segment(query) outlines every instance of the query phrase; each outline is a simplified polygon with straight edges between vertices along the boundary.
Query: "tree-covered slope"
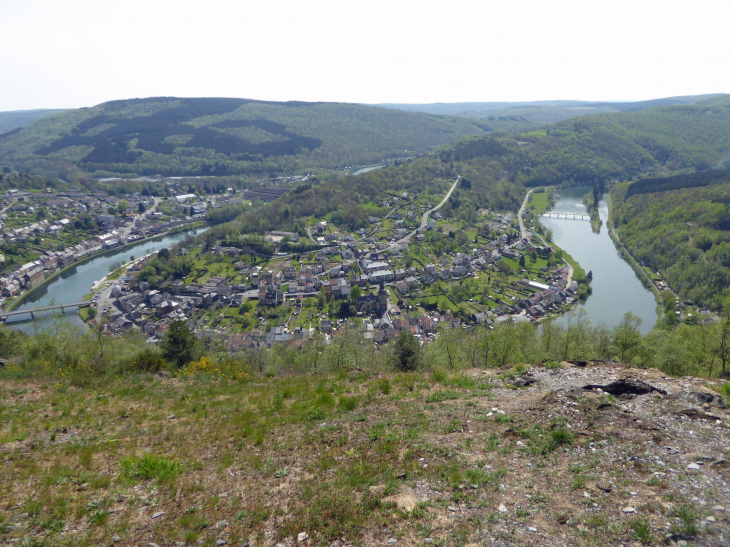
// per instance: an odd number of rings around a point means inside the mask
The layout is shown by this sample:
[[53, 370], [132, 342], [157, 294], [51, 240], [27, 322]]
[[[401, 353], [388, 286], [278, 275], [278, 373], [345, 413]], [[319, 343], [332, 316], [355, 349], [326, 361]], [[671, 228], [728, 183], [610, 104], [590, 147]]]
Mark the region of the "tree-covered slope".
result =
[[635, 178], [643, 174], [688, 171], [700, 171], [714, 166], [726, 158], [730, 150], [730, 96], [724, 95], [692, 105], [657, 107], [635, 112], [610, 113], [580, 117], [562, 121], [547, 127], [543, 130], [495, 136], [491, 135], [470, 138], [443, 149], [440, 154], [442, 161], [464, 161], [497, 169], [507, 174], [510, 180], [530, 186], [560, 184], [565, 182], [586, 183], [602, 180]]
[[433, 153], [406, 164], [370, 172], [356, 177], [344, 177], [287, 195], [274, 202], [246, 213], [240, 226], [245, 231], [262, 232], [269, 229], [296, 229], [304, 226], [306, 217], [327, 215], [339, 225], [353, 229], [367, 224], [368, 211], [365, 202], [379, 198], [387, 190], [418, 192], [427, 190], [439, 193], [459, 174], [467, 180], [468, 186], [459, 188], [443, 210], [459, 209], [456, 215], [469, 222], [480, 207], [517, 211], [526, 186], [574, 183], [590, 184], [594, 182], [635, 177], [647, 172], [696, 171], [718, 164], [730, 149], [730, 97], [726, 96], [703, 105], [656, 108], [634, 113], [616, 113], [578, 118], [556, 124], [542, 131], [472, 137], [444, 146]]
[[474, 121], [351, 104], [290, 102], [284, 103], [218, 98], [151, 98], [108, 102], [92, 108], [65, 111], [0, 136], [0, 161], [17, 169], [55, 171], [61, 175], [72, 166], [91, 173], [186, 174], [225, 174], [287, 171], [314, 166], [331, 167], [372, 162], [392, 157], [419, 153], [465, 136], [484, 133]]
[[521, 131], [533, 129], [574, 117], [611, 112], [634, 112], [655, 107], [693, 104], [717, 96], [717, 94], [671, 97], [651, 100], [630, 102], [604, 102], [569, 100], [518, 102], [479, 102], [457, 103], [403, 104], [395, 103], [376, 105], [388, 108], [395, 108], [412, 112], [422, 112], [431, 114], [457, 116], [478, 120], [487, 131]]
[[[612, 194], [612, 221], [621, 240], [636, 259], [660, 273], [673, 289], [683, 298], [718, 309], [724, 298], [730, 295], [730, 170], [722, 169], [712, 173], [707, 186], [682, 188], [655, 192], [631, 193], [631, 185], [619, 185]], [[698, 183], [694, 177], [677, 177], [677, 182], [666, 178], [664, 187], [671, 188], [682, 183], [693, 186]], [[648, 186], [638, 184], [641, 190]]]
[[0, 112], [0, 134], [25, 126], [36, 120], [61, 111], [60, 109], [39, 109], [37, 110], [32, 110], [12, 111]]

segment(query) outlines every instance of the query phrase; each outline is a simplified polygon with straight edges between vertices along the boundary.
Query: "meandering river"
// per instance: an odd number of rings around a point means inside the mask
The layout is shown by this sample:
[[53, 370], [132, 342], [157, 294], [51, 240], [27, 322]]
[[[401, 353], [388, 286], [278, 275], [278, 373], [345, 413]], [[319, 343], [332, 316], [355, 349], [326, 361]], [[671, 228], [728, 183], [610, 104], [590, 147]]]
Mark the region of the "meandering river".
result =
[[[91, 290], [92, 284], [109, 274], [109, 266], [116, 262], [128, 262], [132, 256], [138, 258], [148, 253], [172, 246], [189, 235], [196, 235], [206, 230], [206, 228], [178, 233], [151, 241], [143, 241], [120, 250], [112, 250], [83, 264], [69, 268], [61, 275], [25, 299], [14, 311], [37, 308], [54, 304], [60, 304], [81, 301]], [[9, 327], [32, 334], [39, 330], [44, 330], [55, 320], [67, 321], [75, 325], [84, 326], [76, 311], [68, 311], [64, 316], [58, 312], [44, 312], [36, 314], [36, 321], [31, 321], [27, 315], [9, 318], [5, 324]]]
[[[653, 328], [657, 320], [656, 303], [653, 293], [644, 287], [631, 267], [622, 259], [609, 236], [607, 227], [608, 207], [605, 198], [599, 202], [599, 214], [604, 223], [599, 234], [593, 234], [590, 222], [570, 220], [541, 219], [542, 224], [553, 231], [553, 241], [570, 254], [587, 272], [592, 270], [593, 276], [592, 287], [593, 291], [584, 304], [580, 304], [585, 310], [593, 325], [604, 324], [610, 328], [618, 324], [626, 312], [630, 311], [642, 319], [641, 331], [646, 334]], [[555, 197], [555, 205], [551, 212], [586, 214], [586, 209], [582, 201], [583, 196], [591, 191], [591, 187], [558, 188]], [[564, 324], [566, 318], [562, 317], [557, 321]]]

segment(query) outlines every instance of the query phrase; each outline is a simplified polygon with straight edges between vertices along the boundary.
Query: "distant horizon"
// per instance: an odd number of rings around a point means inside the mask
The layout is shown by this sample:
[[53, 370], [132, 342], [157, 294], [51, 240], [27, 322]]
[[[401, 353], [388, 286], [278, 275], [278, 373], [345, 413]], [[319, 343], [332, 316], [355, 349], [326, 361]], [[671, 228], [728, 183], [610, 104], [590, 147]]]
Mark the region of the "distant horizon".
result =
[[374, 103], [329, 100], [309, 101], [299, 99], [277, 100], [247, 97], [221, 96], [212, 95], [208, 96], [156, 95], [145, 97], [132, 97], [124, 99], [109, 99], [96, 104], [71, 107], [41, 107], [12, 110], [0, 110], [0, 113], [12, 113], [35, 112], [49, 110], [71, 110], [85, 108], [91, 108], [114, 101], [142, 100], [165, 97], [186, 99], [195, 98], [230, 98], [269, 102], [294, 102], [348, 104], [371, 106], [394, 105], [411, 105], [415, 106], [438, 105], [483, 104], [524, 104], [562, 102], [591, 103], [604, 103], [608, 104], [615, 103], [639, 103], [648, 101], [722, 95], [729, 94], [724, 92], [716, 93], [700, 93], [689, 95], [667, 95], [645, 99], [602, 100], [584, 99], [547, 99], [525, 100], [472, 100], [417, 102], [389, 101]]

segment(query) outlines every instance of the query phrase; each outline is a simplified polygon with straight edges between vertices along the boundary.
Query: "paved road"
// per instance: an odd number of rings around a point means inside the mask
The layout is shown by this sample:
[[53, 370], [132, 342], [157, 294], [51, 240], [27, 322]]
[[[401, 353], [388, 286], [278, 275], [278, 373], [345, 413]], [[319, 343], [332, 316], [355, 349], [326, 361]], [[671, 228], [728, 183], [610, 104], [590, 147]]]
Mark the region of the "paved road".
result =
[[534, 189], [531, 189], [527, 194], [519, 210], [518, 214], [518, 218], [520, 227], [521, 237], [523, 240], [527, 236], [528, 232], [525, 227], [523, 221], [523, 213], [530, 196]]
[[389, 250], [396, 245], [408, 242], [416, 233], [424, 229], [428, 222], [429, 215], [443, 206], [449, 198], [461, 179], [461, 176], [457, 176], [456, 180], [440, 203], [424, 213], [420, 227], [414, 230], [393, 244], [388, 248]]

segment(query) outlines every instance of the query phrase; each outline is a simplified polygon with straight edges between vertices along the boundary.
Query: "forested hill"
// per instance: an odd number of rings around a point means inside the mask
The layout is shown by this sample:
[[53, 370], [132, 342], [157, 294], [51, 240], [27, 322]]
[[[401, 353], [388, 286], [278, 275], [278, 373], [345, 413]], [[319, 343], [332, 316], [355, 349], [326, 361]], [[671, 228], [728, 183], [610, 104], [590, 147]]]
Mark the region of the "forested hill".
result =
[[60, 109], [40, 109], [36, 110], [32, 110], [12, 111], [0, 112], [0, 134], [21, 127], [25, 126], [36, 120], [61, 111]]
[[290, 102], [284, 103], [222, 98], [151, 98], [108, 102], [95, 107], [64, 111], [0, 136], [0, 164], [27, 171], [42, 169], [47, 173], [63, 176], [76, 167], [91, 173], [123, 173], [177, 175], [219, 175], [262, 172], [277, 173], [315, 166], [328, 167], [365, 164], [393, 157], [416, 154], [469, 135], [485, 133], [478, 121], [351, 104]]
[[635, 112], [610, 113], [578, 117], [553, 124], [541, 130], [496, 136], [491, 135], [469, 138], [444, 148], [440, 153], [440, 160], [447, 162], [465, 162], [506, 173], [510, 181], [532, 186], [568, 183], [592, 183], [600, 180], [631, 179], [647, 174], [662, 175], [667, 173], [701, 171], [715, 166], [727, 158], [730, 151], [730, 95], [723, 95], [692, 105], [657, 107]]
[[611, 219], [621, 240], [635, 258], [648, 267], [660, 273], [674, 291], [683, 299], [689, 299], [695, 303], [718, 309], [730, 294], [730, 169], [723, 168], [696, 176], [683, 176], [643, 181], [629, 185], [620, 183], [613, 190]]
[[632, 102], [604, 102], [569, 100], [535, 101], [529, 102], [480, 102], [458, 103], [399, 104], [394, 103], [377, 105], [388, 108], [394, 108], [414, 112], [465, 117], [480, 121], [488, 131], [523, 131], [537, 128], [566, 119], [578, 116], [611, 112], [634, 112], [654, 107], [693, 104], [717, 96], [717, 94], [672, 97]]

